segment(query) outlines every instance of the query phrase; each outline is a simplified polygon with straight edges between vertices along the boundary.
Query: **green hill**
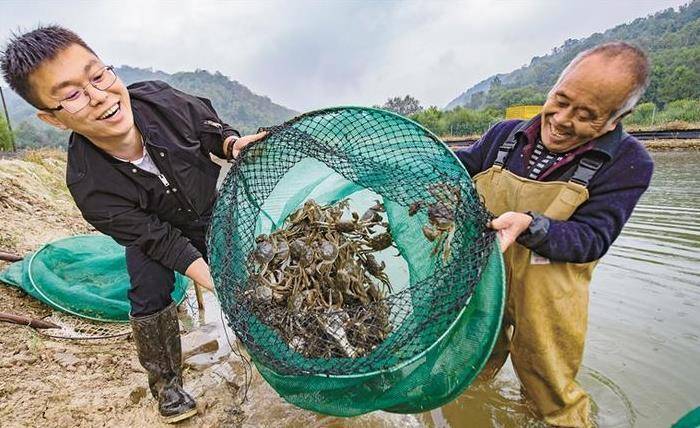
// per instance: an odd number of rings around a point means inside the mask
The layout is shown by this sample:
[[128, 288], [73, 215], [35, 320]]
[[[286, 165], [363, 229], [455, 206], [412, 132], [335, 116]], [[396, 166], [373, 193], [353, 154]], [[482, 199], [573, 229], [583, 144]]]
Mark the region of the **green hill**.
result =
[[[297, 114], [295, 111], [274, 103], [268, 97], [257, 95], [245, 86], [217, 72], [213, 74], [204, 70], [197, 70], [193, 72], [181, 72], [170, 74], [164, 72], [126, 66], [121, 66], [115, 71], [127, 85], [138, 81], [149, 80], [162, 80], [183, 91], [210, 99], [222, 119], [244, 134], [256, 131], [261, 126], [268, 126], [281, 123]], [[67, 142], [67, 133], [58, 131], [43, 123], [35, 117], [35, 109], [11, 91], [4, 89], [8, 108], [19, 147], [65, 146]]]
[[669, 9], [617, 26], [602, 33], [596, 33], [584, 39], [569, 39], [546, 55], [533, 58], [529, 64], [509, 73], [494, 75], [471, 87], [449, 103], [444, 110], [450, 110], [460, 106], [477, 109], [490, 108], [504, 108], [510, 105], [527, 104], [541, 104], [544, 100], [546, 92], [554, 83], [565, 66], [580, 52], [603, 42], [621, 40], [634, 43], [643, 48], [649, 53], [652, 63], [652, 75], [651, 84], [641, 102], [652, 102], [661, 107], [670, 102], [682, 98], [700, 98], [700, 0], [695, 0], [675, 10]]

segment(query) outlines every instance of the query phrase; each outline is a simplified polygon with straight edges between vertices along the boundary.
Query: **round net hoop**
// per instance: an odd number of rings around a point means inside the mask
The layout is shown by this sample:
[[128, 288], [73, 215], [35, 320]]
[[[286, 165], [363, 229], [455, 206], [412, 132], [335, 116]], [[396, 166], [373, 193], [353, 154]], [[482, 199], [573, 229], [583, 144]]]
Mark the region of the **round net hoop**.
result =
[[[503, 265], [494, 234], [485, 227], [489, 217], [463, 165], [440, 139], [415, 122], [384, 110], [356, 107], [339, 107], [310, 112], [270, 129], [267, 138], [244, 151], [223, 182], [214, 211], [208, 238], [212, 271], [221, 303], [230, 325], [250, 353], [262, 375], [284, 398], [298, 406], [328, 414], [349, 416], [379, 409], [403, 412], [420, 411], [440, 405], [462, 391], [470, 383], [486, 361], [500, 327], [504, 292]], [[337, 306], [330, 309], [278, 307], [248, 298], [259, 286], [260, 269], [250, 260], [258, 241], [288, 227], [291, 222], [311, 201], [325, 208], [345, 204], [352, 212], [361, 213], [373, 204], [381, 204], [393, 247], [376, 255], [382, 261], [391, 284], [379, 301], [363, 304], [361, 310], [386, 313], [381, 326], [386, 335], [370, 347], [353, 341], [352, 329], [359, 324], [345, 321], [342, 337], [327, 328], [334, 319], [353, 320], [356, 309]], [[336, 347], [337, 352], [324, 355], [311, 355], [295, 341], [279, 325], [270, 322], [277, 310], [302, 327], [296, 333], [313, 332], [313, 339]], [[450, 220], [435, 230], [435, 213], [446, 204]], [[426, 226], [438, 235], [427, 240]], [[364, 349], [359, 356], [346, 351]], [[369, 321], [379, 323], [377, 316]]]

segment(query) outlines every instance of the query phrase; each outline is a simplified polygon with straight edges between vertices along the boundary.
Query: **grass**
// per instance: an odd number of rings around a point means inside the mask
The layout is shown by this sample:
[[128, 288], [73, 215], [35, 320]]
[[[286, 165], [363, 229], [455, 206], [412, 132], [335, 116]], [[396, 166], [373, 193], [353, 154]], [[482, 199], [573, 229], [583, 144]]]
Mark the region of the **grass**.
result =
[[16, 158], [0, 159], [0, 180], [6, 180], [7, 185], [15, 188], [16, 197], [30, 204], [40, 201], [49, 202], [53, 205], [63, 205], [72, 201], [65, 183], [65, 173], [67, 156], [65, 152], [59, 149], [43, 148], [19, 152]]
[[19, 241], [16, 237], [3, 234], [4, 235], [0, 235], [0, 248], [10, 249], [15, 248], [19, 245]]
[[59, 160], [65, 162], [67, 161], [67, 153], [62, 150], [54, 148], [44, 148], [40, 149], [29, 149], [21, 153], [21, 159], [25, 161], [35, 163], [43, 166], [47, 166], [46, 161], [50, 159], [55, 160]]
[[31, 335], [26, 342], [27, 347], [29, 352], [35, 356], [40, 357], [42, 352], [44, 348], [43, 338], [37, 333], [33, 330], [31, 330]]

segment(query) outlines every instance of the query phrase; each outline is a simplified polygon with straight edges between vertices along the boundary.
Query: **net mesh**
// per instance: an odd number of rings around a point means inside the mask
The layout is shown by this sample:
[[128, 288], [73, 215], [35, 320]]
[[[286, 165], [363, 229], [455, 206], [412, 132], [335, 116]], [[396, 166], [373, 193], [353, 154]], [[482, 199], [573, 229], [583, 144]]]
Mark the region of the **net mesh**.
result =
[[[485, 227], [489, 218], [462, 164], [436, 137], [416, 123], [384, 110], [344, 107], [310, 112], [269, 130], [268, 138], [246, 150], [224, 180], [214, 212], [209, 237], [210, 260], [219, 298], [231, 326], [257, 362], [278, 375], [361, 375], [389, 369], [412, 362], [443, 337], [470, 299], [490, 258], [495, 235]], [[364, 288], [368, 290], [373, 282], [383, 292], [373, 301], [346, 298], [343, 304], [328, 305], [328, 299], [319, 298], [326, 293], [332, 298], [331, 289], [339, 271], [331, 270], [327, 283], [301, 284], [272, 300], [261, 286], [261, 265], [254, 257], [262, 242], [267, 243], [270, 235], [288, 234], [294, 223], [289, 219], [303, 213], [310, 200], [323, 209], [337, 209], [347, 204], [346, 213], [364, 213], [379, 201], [381, 218], [392, 238], [392, 247], [371, 252], [387, 276], [390, 288], [365, 270]], [[332, 239], [308, 223], [302, 240], [318, 254], [319, 241]], [[320, 294], [307, 299], [305, 308], [291, 303], [295, 292], [313, 286]], [[269, 276], [284, 283], [301, 262], [289, 257], [286, 267]], [[366, 344], [366, 331], [385, 331], [379, 343]], [[295, 282], [312, 281], [300, 273]], [[319, 269], [312, 261], [309, 276]], [[272, 247], [275, 256], [280, 247], [276, 241]], [[316, 223], [329, 223], [328, 215]], [[325, 351], [312, 352], [312, 345]], [[274, 271], [275, 267], [269, 264], [264, 268]]]
[[35, 329], [40, 335], [54, 339], [62, 339], [74, 341], [80, 341], [81, 343], [100, 344], [117, 342], [128, 338], [131, 332], [131, 328], [129, 324], [94, 321], [69, 315], [58, 311], [53, 311], [52, 316], [43, 319], [59, 326], [61, 328], [41, 329]]

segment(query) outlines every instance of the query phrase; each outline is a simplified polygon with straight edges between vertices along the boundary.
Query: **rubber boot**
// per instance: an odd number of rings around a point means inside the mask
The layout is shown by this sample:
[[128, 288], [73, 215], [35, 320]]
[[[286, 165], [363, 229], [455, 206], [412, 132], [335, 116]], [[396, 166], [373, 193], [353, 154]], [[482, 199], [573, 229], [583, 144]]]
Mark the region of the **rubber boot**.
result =
[[162, 311], [143, 317], [129, 317], [140, 363], [147, 370], [150, 389], [154, 397], [158, 400], [160, 413], [166, 423], [174, 423], [189, 418], [197, 413], [195, 400], [182, 388], [181, 353], [181, 346], [176, 305], [173, 303]]

